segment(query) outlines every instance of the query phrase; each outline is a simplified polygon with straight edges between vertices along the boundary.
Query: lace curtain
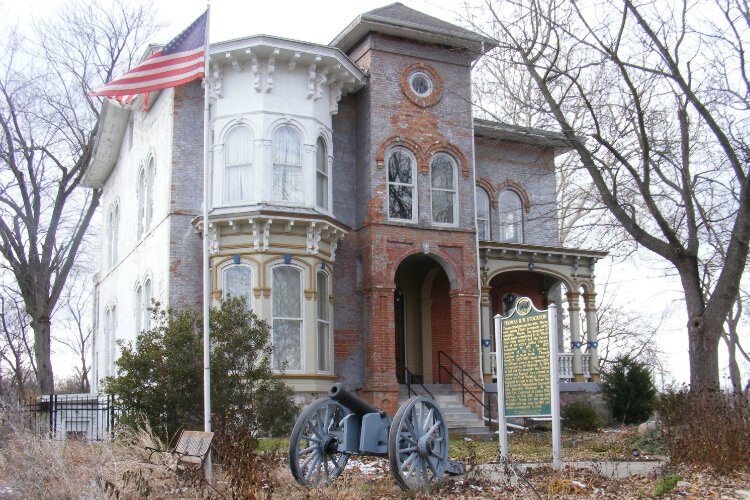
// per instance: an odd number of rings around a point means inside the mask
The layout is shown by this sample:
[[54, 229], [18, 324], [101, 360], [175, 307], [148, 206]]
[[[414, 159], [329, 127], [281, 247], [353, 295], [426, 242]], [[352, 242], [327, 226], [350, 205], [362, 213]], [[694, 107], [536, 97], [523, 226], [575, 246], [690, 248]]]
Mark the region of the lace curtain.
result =
[[301, 297], [302, 277], [300, 269], [290, 266], [281, 266], [273, 268], [272, 279], [273, 351], [273, 369], [301, 370], [301, 343], [302, 311]]
[[236, 265], [224, 269], [223, 274], [223, 299], [235, 297], [244, 297], [246, 302], [246, 307], [249, 311], [251, 307], [251, 271], [249, 267], [241, 265]]

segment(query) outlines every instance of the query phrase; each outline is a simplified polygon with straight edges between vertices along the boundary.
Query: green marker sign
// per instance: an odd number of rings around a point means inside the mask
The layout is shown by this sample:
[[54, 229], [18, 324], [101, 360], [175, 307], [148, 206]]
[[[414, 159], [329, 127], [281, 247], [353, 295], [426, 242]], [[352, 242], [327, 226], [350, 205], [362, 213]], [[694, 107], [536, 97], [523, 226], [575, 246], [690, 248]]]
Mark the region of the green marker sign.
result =
[[502, 336], [502, 354], [503, 358], [505, 415], [509, 417], [551, 416], [550, 344], [548, 311], [536, 311], [529, 298], [524, 297], [519, 299], [511, 316], [501, 320]]

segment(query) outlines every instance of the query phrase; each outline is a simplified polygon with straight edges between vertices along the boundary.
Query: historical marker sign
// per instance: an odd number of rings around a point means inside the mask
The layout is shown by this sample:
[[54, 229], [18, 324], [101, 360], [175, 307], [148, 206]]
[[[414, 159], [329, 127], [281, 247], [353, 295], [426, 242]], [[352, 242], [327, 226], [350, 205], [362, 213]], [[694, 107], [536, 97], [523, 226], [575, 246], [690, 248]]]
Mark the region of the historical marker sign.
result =
[[537, 311], [531, 304], [530, 299], [524, 297], [519, 300], [512, 315], [502, 320], [502, 349], [504, 377], [505, 414], [509, 417], [551, 416], [550, 344], [549, 337], [549, 320], [547, 311]]
[[[561, 468], [561, 435], [560, 420], [558, 358], [556, 341], [557, 309], [553, 303], [547, 311], [537, 311], [528, 297], [521, 297], [508, 317], [495, 316], [498, 374], [498, 403], [500, 430], [506, 430], [508, 417], [552, 417], [553, 451], [553, 467]], [[499, 432], [501, 457], [506, 460], [508, 456], [507, 432]]]

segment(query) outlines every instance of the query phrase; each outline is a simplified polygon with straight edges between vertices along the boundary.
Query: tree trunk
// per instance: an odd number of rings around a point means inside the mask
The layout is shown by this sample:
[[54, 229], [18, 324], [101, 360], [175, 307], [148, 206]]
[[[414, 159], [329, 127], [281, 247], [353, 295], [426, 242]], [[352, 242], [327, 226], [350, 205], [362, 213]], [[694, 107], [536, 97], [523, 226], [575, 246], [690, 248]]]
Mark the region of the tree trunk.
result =
[[54, 381], [51, 360], [51, 356], [50, 321], [48, 316], [44, 315], [32, 319], [31, 325], [34, 331], [35, 345], [35, 354], [37, 370], [37, 379], [39, 386], [39, 391], [41, 395], [54, 394]]
[[723, 323], [711, 324], [701, 315], [691, 315], [688, 322], [690, 377], [691, 391], [704, 390], [718, 390], [720, 387], [718, 349]]

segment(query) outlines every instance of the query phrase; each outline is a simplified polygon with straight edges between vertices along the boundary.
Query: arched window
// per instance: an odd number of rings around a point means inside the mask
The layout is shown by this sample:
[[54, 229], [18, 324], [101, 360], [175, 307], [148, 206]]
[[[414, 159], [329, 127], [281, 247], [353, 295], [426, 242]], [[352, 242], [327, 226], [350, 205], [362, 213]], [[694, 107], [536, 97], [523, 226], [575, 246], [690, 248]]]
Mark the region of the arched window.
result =
[[143, 168], [139, 170], [138, 179], [138, 190], [137, 194], [138, 200], [138, 215], [137, 238], [140, 239], [149, 231], [151, 227], [153, 207], [153, 188], [155, 171], [154, 158], [149, 156], [148, 164]]
[[500, 241], [506, 242], [523, 243], [523, 211], [521, 198], [516, 192], [506, 189], [500, 193], [499, 198], [500, 236]]
[[116, 305], [113, 305], [105, 311], [104, 327], [105, 339], [105, 376], [114, 376], [115, 374], [114, 364], [116, 355], [116, 326], [117, 322], [116, 317]]
[[137, 334], [150, 329], [150, 315], [149, 308], [151, 304], [152, 293], [151, 290], [151, 279], [147, 277], [142, 285], [139, 283], [136, 287], [134, 306], [135, 311], [136, 334]]
[[119, 229], [119, 204], [114, 204], [110, 209], [108, 216], [107, 227], [108, 238], [107, 243], [107, 265], [108, 269], [112, 269], [117, 264], [117, 257]]
[[273, 355], [273, 368], [277, 370], [302, 371], [302, 343], [303, 321], [302, 292], [302, 271], [297, 267], [286, 265], [274, 267], [272, 273], [272, 333]]
[[238, 297], [243, 297], [245, 300], [247, 310], [252, 309], [252, 283], [251, 279], [252, 275], [250, 266], [239, 264], [241, 265], [234, 265], [224, 268], [222, 272], [223, 287], [222, 288], [222, 295], [223, 299]]
[[413, 203], [416, 197], [416, 161], [413, 155], [404, 148], [395, 148], [390, 153], [387, 160], [388, 176], [388, 196], [389, 218], [401, 220], [416, 220], [416, 208]]
[[248, 201], [252, 199], [252, 164], [254, 152], [252, 131], [247, 127], [240, 125], [232, 128], [226, 136], [224, 147], [224, 175], [223, 202], [237, 202]]
[[490, 208], [489, 197], [486, 191], [480, 187], [476, 187], [477, 232], [479, 240], [491, 240], [490, 221]]
[[332, 372], [331, 359], [330, 315], [329, 287], [328, 284], [328, 275], [322, 271], [317, 271], [317, 359], [317, 371], [328, 372]]
[[325, 142], [321, 137], [317, 140], [316, 159], [316, 206], [325, 210], [329, 210], [328, 193], [328, 181], [329, 177], [328, 170], [328, 154]]
[[441, 153], [432, 157], [430, 164], [432, 221], [438, 224], [454, 225], [456, 222], [456, 211], [457, 207], [456, 198], [456, 164], [452, 157], [446, 154]]
[[290, 126], [282, 126], [273, 133], [273, 183], [272, 196], [275, 201], [281, 201], [302, 202], [302, 156], [301, 139], [299, 133]]

